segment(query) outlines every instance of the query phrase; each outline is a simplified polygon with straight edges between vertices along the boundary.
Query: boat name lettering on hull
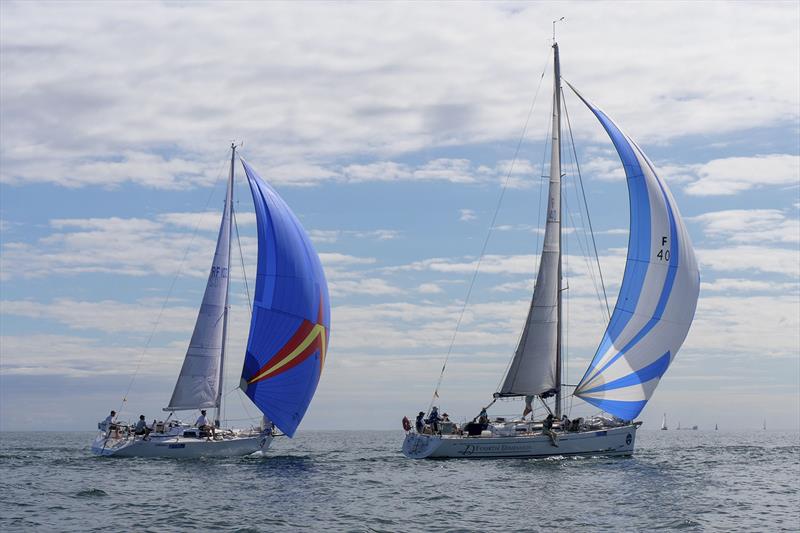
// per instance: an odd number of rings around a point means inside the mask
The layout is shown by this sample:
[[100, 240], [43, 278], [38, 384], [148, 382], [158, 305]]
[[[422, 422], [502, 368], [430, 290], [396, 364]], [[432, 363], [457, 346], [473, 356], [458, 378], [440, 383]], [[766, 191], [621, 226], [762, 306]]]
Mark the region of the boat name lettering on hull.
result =
[[473, 444], [464, 445], [464, 450], [459, 453], [464, 456], [469, 456], [475, 453], [489, 453], [510, 454], [524, 452], [529, 452], [532, 447], [528, 444], [493, 444], [489, 445]]

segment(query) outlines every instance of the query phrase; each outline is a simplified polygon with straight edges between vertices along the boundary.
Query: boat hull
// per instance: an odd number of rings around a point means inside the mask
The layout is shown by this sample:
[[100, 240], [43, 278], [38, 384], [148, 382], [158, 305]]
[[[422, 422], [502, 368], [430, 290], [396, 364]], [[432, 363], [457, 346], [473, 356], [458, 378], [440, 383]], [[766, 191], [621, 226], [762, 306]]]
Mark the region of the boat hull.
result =
[[402, 450], [405, 456], [413, 459], [436, 458], [483, 458], [573, 456], [600, 455], [604, 456], [633, 455], [637, 425], [632, 425], [589, 431], [557, 433], [556, 447], [549, 436], [542, 434], [496, 437], [449, 435], [430, 435], [411, 432], [406, 435]]
[[120, 439], [108, 438], [103, 434], [99, 434], [92, 444], [92, 453], [101, 456], [128, 457], [196, 458], [205, 457], [229, 457], [249, 455], [256, 452], [265, 452], [269, 447], [273, 439], [272, 435], [239, 436], [215, 440], [209, 440], [178, 436], [162, 437], [153, 437], [147, 440], [139, 439]]

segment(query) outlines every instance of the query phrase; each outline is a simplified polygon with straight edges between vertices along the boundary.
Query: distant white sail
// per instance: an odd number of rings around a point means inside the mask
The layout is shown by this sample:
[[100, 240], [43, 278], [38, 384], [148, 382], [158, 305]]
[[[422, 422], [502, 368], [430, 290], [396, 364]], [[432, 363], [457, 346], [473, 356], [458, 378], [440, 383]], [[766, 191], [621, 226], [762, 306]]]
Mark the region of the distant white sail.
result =
[[630, 231], [627, 261], [620, 293], [608, 326], [594, 357], [574, 394], [605, 411], [627, 420], [633, 420], [642, 410], [685, 339], [694, 316], [699, 292], [699, 271], [690, 239], [672, 195], [665, 182], [658, 177], [651, 162], [631, 138], [622, 132], [608, 116], [575, 91], [603, 125], [621, 158], [626, 175], [630, 202]]
[[232, 176], [228, 181], [226, 199], [214, 257], [209, 275], [205, 292], [188, 349], [173, 393], [169, 405], [165, 410], [184, 410], [217, 407], [221, 357], [223, 352], [225, 313], [228, 297], [228, 281], [230, 257], [230, 239], [232, 196]]

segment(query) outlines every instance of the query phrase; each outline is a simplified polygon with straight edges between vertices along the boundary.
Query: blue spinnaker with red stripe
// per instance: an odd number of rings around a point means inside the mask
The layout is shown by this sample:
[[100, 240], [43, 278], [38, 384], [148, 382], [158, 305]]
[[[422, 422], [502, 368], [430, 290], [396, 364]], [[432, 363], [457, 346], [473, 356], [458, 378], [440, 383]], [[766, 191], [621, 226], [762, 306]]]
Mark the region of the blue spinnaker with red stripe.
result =
[[327, 284], [320, 260], [307, 234], [295, 215], [275, 190], [241, 159], [253, 197], [257, 222], [258, 242], [257, 274], [249, 336], [242, 374], [241, 387], [257, 407], [286, 435], [293, 436], [313, 397], [324, 365], [330, 329], [330, 308]]
[[656, 173], [653, 164], [634, 141], [627, 135], [602, 111], [572, 88], [594, 114], [607, 132], [622, 162], [626, 176], [630, 203], [630, 228], [627, 260], [620, 292], [608, 326], [588, 369], [576, 388], [575, 395], [603, 410], [626, 420], [632, 420], [641, 412], [687, 336], [695, 311], [699, 293], [699, 271], [689, 236], [668, 186]]

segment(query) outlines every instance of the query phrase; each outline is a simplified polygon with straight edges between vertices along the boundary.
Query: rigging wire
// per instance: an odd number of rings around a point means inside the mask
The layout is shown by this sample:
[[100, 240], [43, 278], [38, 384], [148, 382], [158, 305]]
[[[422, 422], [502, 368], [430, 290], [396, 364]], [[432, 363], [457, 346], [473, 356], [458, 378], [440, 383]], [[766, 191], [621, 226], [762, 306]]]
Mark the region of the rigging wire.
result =
[[[121, 413], [134, 382], [137, 377], [146, 354], [150, 346], [158, 327], [160, 320], [171, 297], [177, 280], [181, 274], [189, 252], [197, 235], [202, 217], [199, 217], [193, 231], [190, 241], [185, 250], [183, 256], [176, 272], [171, 282], [165, 299], [160, 309], [144, 347], [138, 359], [135, 369], [124, 394], [120, 405], [117, 413]], [[204, 213], [207, 209], [216, 191], [217, 187], [213, 187], [206, 201], [204, 208]], [[225, 159], [217, 173], [216, 183], [219, 183], [223, 170], [227, 163], [227, 159]]]
[[505, 192], [516, 162], [521, 146], [526, 134], [530, 118], [534, 108], [549, 62], [549, 53], [531, 103], [526, 119], [511, 162], [503, 184], [491, 222], [482, 246], [481, 251], [476, 264], [457, 323], [447, 351], [437, 383], [428, 408], [429, 413], [435, 401], [439, 396], [439, 391], [447, 364], [452, 351], [459, 328], [464, 316], [477, 276], [482, 260], [496, 221]]
[[579, 164], [577, 156], [571, 124], [565, 99], [562, 99], [564, 106], [570, 138], [574, 156], [574, 159], [577, 170], [580, 186], [590, 232], [599, 274], [605, 302], [607, 314], [610, 320], [611, 313], [601, 267], [595, 238], [586, 196]]
[[[248, 310], [251, 320], [252, 318], [252, 304], [247, 277], [238, 225], [236, 217], [236, 210], [232, 211], [237, 244], [240, 258], [240, 264], [242, 271], [242, 278], [245, 286], [248, 304]], [[258, 418], [251, 415], [243, 399], [244, 394], [238, 394], [237, 396], [248, 418], [244, 419], [233, 419], [230, 421], [243, 420], [247, 420], [252, 421]], [[241, 392], [241, 388], [237, 385], [229, 390], [225, 395], [226, 399], [231, 394], [237, 391]]]
[[250, 316], [252, 319], [252, 305], [248, 282], [247, 279], [245, 266], [239, 232], [238, 225], [235, 214], [235, 210], [232, 210], [233, 216], [234, 225], [239, 252], [242, 271], [243, 280], [245, 287], [247, 296], [248, 306], [248, 311], [250, 312]]

